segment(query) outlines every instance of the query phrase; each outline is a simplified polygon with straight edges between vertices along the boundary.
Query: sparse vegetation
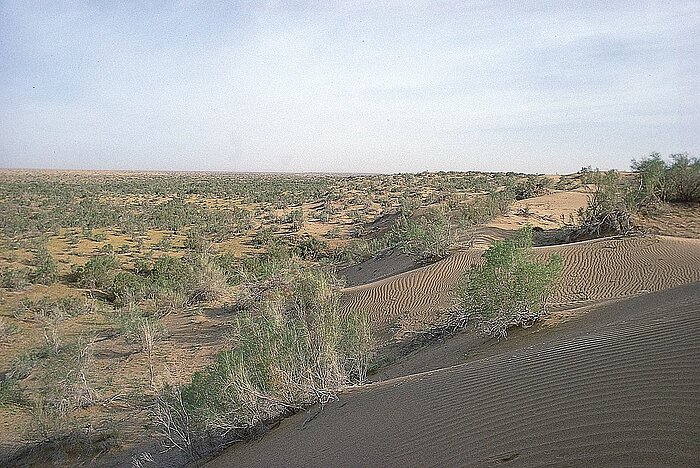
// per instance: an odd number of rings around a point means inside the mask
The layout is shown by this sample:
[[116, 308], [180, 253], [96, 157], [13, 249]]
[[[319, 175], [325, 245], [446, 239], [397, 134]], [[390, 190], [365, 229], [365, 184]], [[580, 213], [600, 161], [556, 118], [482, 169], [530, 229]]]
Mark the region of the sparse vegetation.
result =
[[[691, 191], [697, 159], [674, 157], [669, 164], [659, 158], [635, 166], [636, 174], [593, 171], [556, 178], [531, 175], [445, 172], [362, 176], [289, 176], [221, 174], [95, 174], [0, 171], [0, 287], [0, 338], [7, 357], [0, 392], [0, 408], [32, 426], [25, 438], [30, 448], [103, 443], [100, 434], [115, 440], [102, 422], [128, 411], [126, 444], [150, 440], [155, 424], [168, 447], [177, 447], [192, 456], [205, 455], [202, 436], [218, 446], [316, 402], [325, 403], [347, 386], [362, 383], [375, 351], [368, 332], [377, 322], [339, 298], [342, 285], [331, 272], [339, 271], [354, 284], [391, 274], [394, 260], [400, 269], [437, 261], [484, 238], [478, 226], [502, 215], [498, 225], [545, 221], [537, 201], [510, 211], [515, 201], [548, 193], [550, 186], [566, 190], [592, 183], [591, 202], [580, 214], [589, 236], [626, 232], [623, 213], [679, 200]], [[515, 240], [515, 246], [494, 246], [490, 252], [504, 264], [472, 272], [474, 289], [496, 280], [498, 294], [470, 291], [484, 306], [474, 303], [453, 317], [452, 324], [461, 327], [467, 319], [499, 337], [512, 325], [530, 325], [543, 311], [544, 277], [555, 278], [556, 259], [539, 264], [532, 259], [527, 241]], [[398, 320], [377, 334], [383, 346], [389, 337], [402, 338], [429, 324]], [[136, 464], [159, 463], [158, 449], [151, 447], [132, 458]], [[92, 423], [96, 433], [81, 432]], [[505, 301], [514, 294], [524, 296], [516, 301]], [[391, 362], [384, 355], [374, 363]]]

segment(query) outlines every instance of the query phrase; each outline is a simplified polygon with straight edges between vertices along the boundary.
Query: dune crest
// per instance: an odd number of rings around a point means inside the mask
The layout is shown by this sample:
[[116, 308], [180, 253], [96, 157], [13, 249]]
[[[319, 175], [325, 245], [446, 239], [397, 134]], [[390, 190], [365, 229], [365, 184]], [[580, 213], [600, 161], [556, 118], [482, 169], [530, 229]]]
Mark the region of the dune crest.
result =
[[[535, 248], [535, 255], [543, 257], [556, 253], [564, 258], [564, 270], [558, 286], [550, 301], [553, 311], [589, 304], [596, 301], [623, 297], [666, 289], [700, 280], [700, 240], [662, 236], [643, 236], [624, 238], [607, 238], [570, 244]], [[433, 264], [368, 284], [344, 289], [342, 305], [343, 310], [363, 310], [369, 313], [372, 321], [379, 327], [393, 327], [399, 330], [416, 329], [431, 323], [441, 314], [456, 304], [452, 291], [463, 274], [473, 265], [480, 261], [483, 249], [467, 249]]]

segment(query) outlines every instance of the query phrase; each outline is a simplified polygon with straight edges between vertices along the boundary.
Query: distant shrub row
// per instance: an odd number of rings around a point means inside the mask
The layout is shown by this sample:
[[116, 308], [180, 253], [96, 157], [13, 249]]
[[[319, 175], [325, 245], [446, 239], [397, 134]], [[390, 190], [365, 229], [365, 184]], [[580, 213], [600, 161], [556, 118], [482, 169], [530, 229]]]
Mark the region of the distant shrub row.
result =
[[410, 207], [403, 210], [397, 220], [383, 236], [371, 240], [358, 239], [349, 243], [344, 252], [344, 260], [354, 262], [365, 260], [386, 249], [394, 249], [407, 254], [415, 255], [422, 260], [432, 260], [445, 257], [464, 229], [487, 221], [500, 214], [506, 214], [513, 200], [511, 192], [498, 192], [485, 196], [479, 196], [465, 205], [461, 205], [450, 211], [443, 209], [432, 209], [419, 216], [414, 216]]

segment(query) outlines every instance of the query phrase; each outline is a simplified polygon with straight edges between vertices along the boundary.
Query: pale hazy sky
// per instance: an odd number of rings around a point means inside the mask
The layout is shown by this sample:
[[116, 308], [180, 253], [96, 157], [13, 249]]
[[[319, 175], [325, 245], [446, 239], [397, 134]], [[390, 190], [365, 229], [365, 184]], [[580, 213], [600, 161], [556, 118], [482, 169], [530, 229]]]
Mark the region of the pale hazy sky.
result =
[[700, 153], [699, 1], [483, 2], [330, 2], [84, 1], [0, 1], [0, 167], [186, 170], [403, 172], [429, 170], [488, 170], [540, 172], [572, 172], [585, 165], [622, 168], [650, 151]]

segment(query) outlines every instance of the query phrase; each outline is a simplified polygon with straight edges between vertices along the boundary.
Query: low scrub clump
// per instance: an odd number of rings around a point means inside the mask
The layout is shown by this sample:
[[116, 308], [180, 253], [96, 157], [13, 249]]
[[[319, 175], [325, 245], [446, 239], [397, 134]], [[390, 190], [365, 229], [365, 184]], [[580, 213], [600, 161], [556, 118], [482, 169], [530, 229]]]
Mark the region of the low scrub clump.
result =
[[32, 264], [35, 268], [29, 275], [30, 282], [37, 284], [50, 285], [56, 282], [58, 278], [58, 265], [44, 245], [37, 250], [32, 259]]
[[521, 200], [541, 196], [547, 193], [547, 189], [552, 185], [551, 179], [539, 176], [529, 175], [525, 179], [513, 183], [512, 186], [507, 187], [506, 190], [511, 193], [515, 200]]
[[326, 403], [347, 384], [363, 383], [369, 359], [370, 339], [368, 322], [364, 315], [355, 312], [343, 317], [338, 314], [340, 292], [338, 280], [332, 275], [320, 269], [293, 264], [275, 276], [274, 286], [262, 300], [236, 318], [232, 333], [232, 347], [220, 353], [208, 368], [195, 374], [189, 384], [164, 396], [158, 407], [156, 418], [169, 446], [191, 449], [194, 435], [222, 435], [246, 431], [315, 403]]
[[5, 377], [4, 380], [0, 380], [0, 408], [14, 405], [19, 406], [26, 403], [24, 395], [21, 388], [19, 386], [17, 380]]
[[435, 210], [415, 219], [407, 217], [400, 217], [392, 228], [388, 235], [390, 245], [397, 247], [405, 253], [414, 254], [425, 260], [447, 257], [449, 247], [454, 243], [456, 236], [456, 227], [444, 212]]
[[105, 254], [92, 257], [82, 266], [74, 268], [71, 275], [74, 281], [80, 286], [89, 289], [93, 289], [106, 290], [111, 284], [115, 276], [120, 269], [120, 262], [116, 255], [112, 254]]
[[28, 271], [21, 269], [7, 268], [4, 269], [0, 278], [0, 284], [2, 287], [12, 291], [20, 291], [26, 288], [30, 284]]
[[475, 321], [487, 335], [505, 337], [508, 329], [513, 326], [528, 327], [537, 321], [545, 311], [546, 302], [562, 270], [562, 259], [558, 256], [551, 256], [545, 263], [540, 263], [532, 258], [532, 229], [526, 226], [513, 238], [495, 242], [484, 254], [484, 263], [473, 267], [458, 284], [457, 293], [461, 301], [461, 309], [451, 317], [451, 325], [457, 328], [465, 327], [469, 321]]
[[578, 210], [579, 225], [570, 235], [571, 240], [578, 240], [610, 235], [626, 235], [633, 231], [632, 213], [637, 209], [638, 193], [636, 189], [628, 184], [617, 171], [611, 170], [606, 172], [595, 171], [587, 174], [589, 181], [593, 186], [593, 192], [589, 195], [586, 209], [582, 208]]
[[107, 291], [109, 300], [118, 307], [129, 307], [137, 305], [146, 300], [152, 300], [159, 308], [174, 309], [196, 303], [218, 300], [227, 293], [229, 286], [229, 276], [217, 259], [206, 253], [192, 253], [182, 258], [167, 256], [159, 257], [152, 265], [141, 266], [134, 272], [122, 270], [113, 275], [110, 286]]

